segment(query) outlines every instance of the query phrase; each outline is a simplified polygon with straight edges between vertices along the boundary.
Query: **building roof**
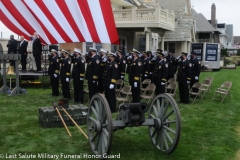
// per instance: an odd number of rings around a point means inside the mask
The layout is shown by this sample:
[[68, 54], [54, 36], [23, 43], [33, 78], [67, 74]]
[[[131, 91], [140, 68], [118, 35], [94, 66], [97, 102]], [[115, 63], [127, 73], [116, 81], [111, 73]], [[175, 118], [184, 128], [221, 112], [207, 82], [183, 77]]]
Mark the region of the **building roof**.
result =
[[232, 42], [233, 36], [233, 25], [231, 24], [227, 24], [226, 27], [226, 31], [225, 32], [229, 37], [228, 38], [228, 42]]
[[234, 36], [234, 44], [238, 44], [236, 43], [240, 44], [240, 36]]
[[217, 31], [218, 33], [218, 30], [213, 27], [209, 22], [203, 15], [202, 13], [197, 13], [193, 8], [192, 11], [192, 16], [193, 14], [196, 18], [196, 32], [213, 32]]
[[175, 18], [178, 19], [182, 17], [182, 15], [186, 14], [185, 13], [185, 9], [187, 4], [186, 5], [186, 0], [156, 0], [156, 2], [159, 2], [160, 6], [165, 9], [169, 9], [167, 10], [172, 11], [172, 9], [175, 14]]

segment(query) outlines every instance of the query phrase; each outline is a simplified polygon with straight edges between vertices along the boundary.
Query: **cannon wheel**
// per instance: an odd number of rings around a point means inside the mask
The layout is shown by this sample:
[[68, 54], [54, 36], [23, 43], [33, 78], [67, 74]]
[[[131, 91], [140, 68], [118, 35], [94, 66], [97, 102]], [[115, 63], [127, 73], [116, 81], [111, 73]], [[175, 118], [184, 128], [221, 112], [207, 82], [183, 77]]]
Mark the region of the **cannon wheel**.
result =
[[180, 113], [178, 107], [178, 106], [175, 101], [170, 95], [166, 94], [160, 94], [155, 97], [150, 107], [149, 112], [149, 118], [155, 119], [154, 120], [154, 125], [148, 127], [149, 135], [152, 142], [155, 147], [160, 150], [166, 153], [167, 154], [169, 154], [174, 151], [178, 144], [180, 138], [181, 126]]
[[109, 154], [111, 148], [112, 140], [113, 127], [112, 122], [111, 112], [109, 106], [109, 105], [104, 95], [100, 94], [95, 94], [92, 98], [90, 102], [89, 109], [88, 107], [87, 126], [88, 134], [90, 146], [93, 152], [97, 155]]

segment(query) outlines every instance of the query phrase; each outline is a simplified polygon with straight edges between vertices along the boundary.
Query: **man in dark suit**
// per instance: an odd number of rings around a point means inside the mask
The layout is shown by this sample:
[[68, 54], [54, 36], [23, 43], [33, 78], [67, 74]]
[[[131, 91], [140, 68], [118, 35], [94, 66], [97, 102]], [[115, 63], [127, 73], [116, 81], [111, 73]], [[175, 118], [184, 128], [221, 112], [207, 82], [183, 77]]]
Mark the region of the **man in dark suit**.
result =
[[37, 66], [37, 70], [38, 72], [41, 71], [41, 63], [42, 47], [41, 40], [40, 40], [38, 35], [35, 31], [34, 36], [34, 38], [32, 46], [33, 50], [32, 50], [34, 58], [35, 58], [36, 66]]
[[[9, 40], [7, 45], [8, 49], [8, 54], [16, 54], [17, 52], [17, 42], [14, 38], [14, 35], [11, 35], [10, 38], [10, 40]], [[11, 64], [9, 65], [12, 65], [15, 69], [15, 61], [13, 60], [10, 61]]]
[[19, 50], [19, 54], [21, 54], [21, 59], [22, 71], [26, 71], [26, 64], [27, 54], [28, 56], [27, 50], [28, 42], [24, 40], [24, 36], [20, 36], [20, 41], [19, 48], [18, 52]]

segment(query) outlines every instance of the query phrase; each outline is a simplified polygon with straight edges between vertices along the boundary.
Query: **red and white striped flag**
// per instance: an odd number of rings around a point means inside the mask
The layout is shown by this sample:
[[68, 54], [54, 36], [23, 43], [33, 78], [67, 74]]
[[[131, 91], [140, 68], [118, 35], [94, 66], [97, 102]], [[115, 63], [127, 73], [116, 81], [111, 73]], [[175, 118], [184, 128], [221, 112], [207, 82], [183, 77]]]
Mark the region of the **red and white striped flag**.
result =
[[52, 44], [72, 42], [89, 42], [104, 43], [117, 44], [119, 39], [112, 11], [111, 4], [110, 0], [0, 0], [0, 19], [10, 30], [19, 35], [23, 35], [28, 38], [31, 35], [36, 31], [40, 36], [43, 41], [47, 44]]

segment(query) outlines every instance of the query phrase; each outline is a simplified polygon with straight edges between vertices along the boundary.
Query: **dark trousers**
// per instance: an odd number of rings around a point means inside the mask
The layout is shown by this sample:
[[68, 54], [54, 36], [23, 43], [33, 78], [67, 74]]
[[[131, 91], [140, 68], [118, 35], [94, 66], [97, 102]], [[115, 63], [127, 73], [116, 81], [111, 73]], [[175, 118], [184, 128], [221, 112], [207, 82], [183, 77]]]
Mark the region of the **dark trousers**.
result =
[[140, 102], [140, 81], [137, 82], [137, 87], [134, 87], [134, 82], [131, 84], [132, 88], [132, 102], [135, 103]]
[[156, 85], [155, 93], [156, 95], [160, 94], [165, 93], [165, 85], [157, 84]]
[[34, 55], [35, 60], [37, 69], [37, 71], [41, 71], [41, 54], [37, 55]]
[[70, 100], [70, 93], [69, 82], [66, 82], [66, 78], [62, 79], [64, 78], [61, 79], [62, 89], [63, 97], [65, 98], [69, 98]]
[[27, 56], [27, 52], [24, 56], [24, 53], [23, 52], [21, 55], [21, 60], [22, 70], [26, 70], [26, 65], [27, 61], [26, 63]]
[[93, 79], [89, 79], [88, 82], [89, 95], [89, 99], [91, 99], [93, 96], [94, 95], [97, 93], [98, 93], [97, 81], [95, 79], [95, 83], [93, 83]]
[[58, 90], [59, 84], [59, 74], [57, 78], [56, 78], [52, 75], [50, 75], [51, 84], [52, 88], [52, 95], [54, 96], [58, 96], [59, 94], [59, 88]]
[[172, 74], [168, 74], [167, 79], [168, 81], [170, 78], [174, 78], [174, 73]]
[[74, 100], [75, 102], [79, 102], [83, 103], [84, 94], [83, 91], [83, 81], [80, 80], [80, 78], [73, 78], [74, 92]]
[[[142, 83], [145, 79], [148, 79], [148, 75], [146, 78], [143, 73], [143, 77], [142, 75], [141, 79]], [[142, 87], [145, 88], [149, 85], [147, 84], [143, 84]]]
[[109, 88], [109, 86], [104, 86], [105, 94], [105, 96], [108, 102], [112, 113], [116, 112], [116, 102], [115, 91], [115, 87], [112, 89]]
[[103, 93], [105, 89], [106, 88], [102, 85], [103, 83], [103, 79], [98, 79], [98, 89], [99, 93]]
[[183, 82], [185, 83], [179, 83], [179, 88], [180, 102], [189, 102], [189, 91], [187, 82]]
[[[191, 89], [193, 85], [197, 82], [199, 82], [199, 80], [195, 80], [195, 77], [193, 77], [192, 79], [191, 77], [190, 88]], [[193, 88], [193, 90], [192, 91], [197, 93], [198, 92], [198, 88]]]

